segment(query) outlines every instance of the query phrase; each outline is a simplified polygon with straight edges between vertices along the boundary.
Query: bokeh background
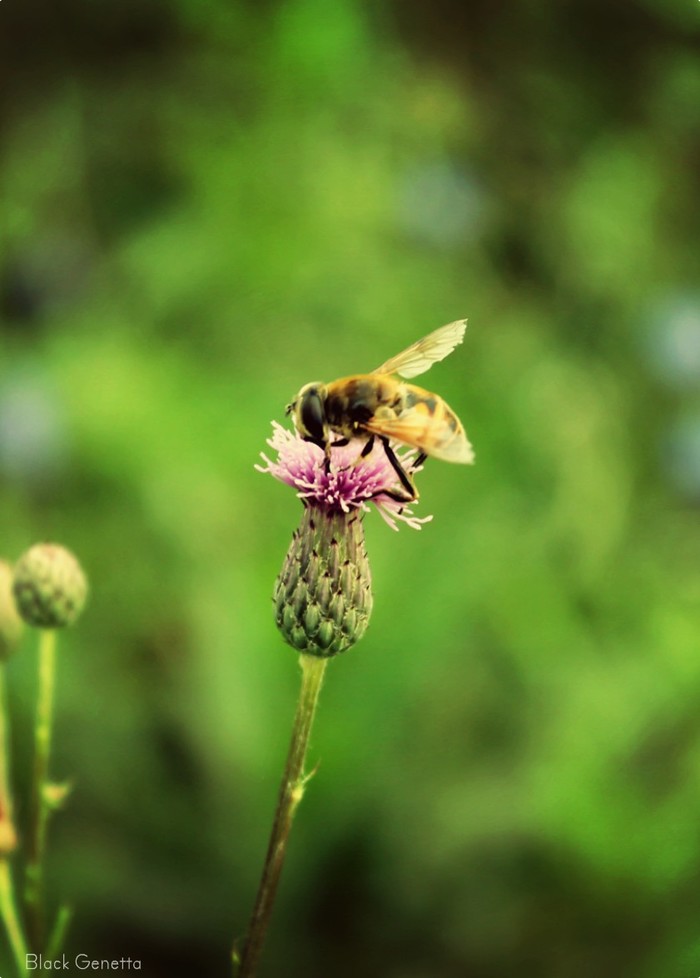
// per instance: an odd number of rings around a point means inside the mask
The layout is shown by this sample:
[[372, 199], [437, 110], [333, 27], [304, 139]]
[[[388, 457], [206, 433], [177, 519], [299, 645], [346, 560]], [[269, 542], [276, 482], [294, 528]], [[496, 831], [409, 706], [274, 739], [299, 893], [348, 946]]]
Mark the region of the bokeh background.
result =
[[[263, 857], [299, 681], [296, 658], [275, 633], [269, 594], [301, 510], [294, 493], [253, 469], [275, 419], [302, 382], [366, 370], [445, 321], [469, 317], [466, 341], [428, 380], [461, 414], [478, 456], [474, 469], [431, 463], [422, 475], [419, 514], [436, 516], [422, 531], [393, 533], [374, 514], [365, 521], [375, 584], [375, 613], [365, 640], [330, 666], [310, 755], [320, 764], [296, 823], [261, 978], [499, 978], [506, 974], [546, 977], [686, 978], [700, 974], [700, 288], [699, 284], [700, 6], [691, 0], [365, 3], [361, 0], [4, 1], [0, 10], [0, 309], [0, 518], [2, 555], [12, 560], [37, 539], [61, 540], [78, 554], [92, 581], [90, 610], [61, 643], [54, 774], [74, 781], [71, 802], [51, 826], [50, 891], [77, 908], [69, 952], [141, 959], [148, 978], [228, 975], [230, 943], [246, 926]], [[18, 817], [25, 815], [36, 649], [31, 635], [8, 666]], [[2, 938], [1, 971], [12, 974]]]

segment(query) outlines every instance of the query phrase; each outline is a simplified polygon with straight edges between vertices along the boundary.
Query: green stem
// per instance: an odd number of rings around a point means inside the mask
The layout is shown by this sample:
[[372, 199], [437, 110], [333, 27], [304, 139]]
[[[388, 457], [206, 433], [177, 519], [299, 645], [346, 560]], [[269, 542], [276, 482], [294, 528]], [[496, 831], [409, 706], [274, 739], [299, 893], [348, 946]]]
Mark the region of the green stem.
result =
[[61, 905], [58, 912], [54, 925], [47, 942], [46, 953], [46, 959], [58, 959], [62, 951], [66, 936], [72, 920], [73, 914], [72, 908], [66, 905]]
[[5, 669], [4, 664], [0, 664], [0, 820], [12, 820], [12, 803], [9, 782], [9, 748], [8, 725], [8, 708], [6, 692]]
[[280, 788], [277, 806], [262, 875], [241, 958], [238, 978], [254, 978], [266, 933], [269, 923], [286, 852], [287, 843], [295, 811], [301, 801], [308, 776], [304, 774], [304, 764], [314, 715], [327, 663], [327, 659], [303, 653], [300, 657], [302, 673], [301, 687], [286, 765]]
[[8, 710], [5, 689], [5, 672], [4, 665], [0, 665], [0, 825], [3, 829], [2, 844], [6, 849], [0, 859], [0, 912], [13, 953], [19, 974], [26, 975], [26, 960], [27, 948], [17, 910], [11, 870], [8, 855], [16, 840], [12, 816], [12, 800], [10, 791], [9, 778]]
[[27, 972], [27, 948], [16, 908], [16, 904], [9, 862], [7, 858], [0, 858], [0, 913], [3, 919], [19, 975], [24, 977]]
[[31, 788], [30, 819], [27, 843], [27, 859], [24, 895], [31, 949], [39, 954], [43, 948], [43, 886], [44, 858], [49, 807], [46, 794], [51, 743], [55, 675], [56, 631], [43, 629], [40, 634], [39, 657], [39, 682], [35, 731], [35, 749]]

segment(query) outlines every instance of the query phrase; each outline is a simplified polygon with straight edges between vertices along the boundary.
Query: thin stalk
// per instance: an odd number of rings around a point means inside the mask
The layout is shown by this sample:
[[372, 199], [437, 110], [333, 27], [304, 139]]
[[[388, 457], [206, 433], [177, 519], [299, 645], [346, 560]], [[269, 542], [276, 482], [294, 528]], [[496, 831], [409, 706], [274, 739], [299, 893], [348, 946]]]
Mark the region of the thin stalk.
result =
[[16, 902], [9, 861], [7, 858], [0, 858], [0, 910], [19, 975], [24, 977], [27, 972], [27, 948], [16, 908]]
[[5, 669], [4, 664], [0, 664], [0, 820], [12, 821], [12, 802], [10, 788], [9, 761], [8, 706], [6, 692]]
[[303, 653], [300, 657], [302, 676], [300, 692], [286, 765], [280, 788], [277, 806], [261, 879], [240, 962], [237, 978], [254, 978], [269, 923], [286, 852], [287, 843], [294, 815], [303, 795], [308, 776], [304, 774], [304, 764], [313, 720], [326, 666], [327, 659]]
[[50, 809], [46, 795], [51, 743], [55, 678], [56, 634], [54, 630], [44, 629], [40, 631], [38, 696], [35, 729], [35, 751], [32, 778], [24, 896], [31, 949], [38, 953], [43, 950], [43, 905], [44, 859], [48, 818]]
[[12, 815], [12, 801], [9, 783], [8, 709], [5, 691], [5, 666], [0, 664], [0, 820], [3, 829], [2, 840], [6, 852], [0, 857], [0, 912], [20, 976], [26, 974], [26, 961], [27, 947], [18, 914], [9, 858], [9, 850], [14, 846], [16, 838]]
[[60, 905], [53, 928], [50, 933], [46, 949], [46, 959], [56, 959], [60, 957], [68, 930], [72, 921], [73, 913], [73, 908], [66, 905]]

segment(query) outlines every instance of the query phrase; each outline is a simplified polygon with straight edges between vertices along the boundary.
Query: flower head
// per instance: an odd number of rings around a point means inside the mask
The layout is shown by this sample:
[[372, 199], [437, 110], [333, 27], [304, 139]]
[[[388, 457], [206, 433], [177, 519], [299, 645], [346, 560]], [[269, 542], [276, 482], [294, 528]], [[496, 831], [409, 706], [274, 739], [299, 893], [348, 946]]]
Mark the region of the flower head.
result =
[[83, 610], [87, 595], [87, 581], [80, 565], [75, 556], [65, 548], [55, 543], [42, 543], [35, 545], [23, 554], [15, 566], [13, 589], [18, 611], [25, 622], [34, 627], [50, 629], [62, 628], [74, 623]]
[[[393, 498], [388, 494], [399, 489], [397, 474], [381, 444], [377, 441], [369, 453], [363, 457], [362, 453], [365, 443], [358, 438], [343, 446], [332, 446], [329, 465], [322, 449], [273, 421], [273, 433], [267, 444], [278, 454], [274, 462], [261, 452], [265, 466], [256, 465], [257, 470], [270, 475], [296, 489], [300, 498], [330, 515], [348, 513], [354, 510], [368, 511], [371, 502], [391, 528], [398, 530], [397, 520], [416, 530], [433, 517], [416, 518], [406, 503]], [[414, 455], [413, 451], [396, 452], [399, 463], [408, 468]]]
[[[363, 517], [372, 503], [388, 525], [397, 530], [400, 521], [416, 529], [433, 517], [416, 518], [403, 498], [399, 477], [382, 444], [376, 441], [368, 452], [366, 441], [355, 439], [344, 445], [331, 446], [329, 459], [319, 446], [273, 422], [273, 433], [267, 444], [277, 453], [274, 461], [261, 453], [265, 465], [256, 465], [257, 469], [294, 488], [305, 505], [301, 523], [294, 534], [273, 594], [276, 623], [286, 642], [303, 654], [329, 658], [351, 647], [362, 637], [369, 623], [372, 607], [371, 575], [365, 547]], [[399, 465], [413, 473], [414, 452], [393, 450]]]

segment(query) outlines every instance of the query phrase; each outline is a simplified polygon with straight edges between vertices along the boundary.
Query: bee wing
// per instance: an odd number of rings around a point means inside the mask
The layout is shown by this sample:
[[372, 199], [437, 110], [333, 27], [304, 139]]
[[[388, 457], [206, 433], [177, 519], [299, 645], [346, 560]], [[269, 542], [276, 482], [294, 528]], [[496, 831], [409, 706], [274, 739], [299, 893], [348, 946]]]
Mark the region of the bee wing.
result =
[[395, 373], [407, 379], [413, 378], [428, 370], [433, 364], [442, 360], [447, 356], [462, 342], [467, 323], [465, 319], [441, 327], [415, 343], [377, 368], [373, 373], [391, 374]]
[[415, 448], [433, 457], [450, 462], [468, 464], [474, 461], [474, 452], [461, 424], [456, 417], [437, 417], [426, 412], [420, 404], [406, 410], [397, 417], [373, 417], [363, 425], [363, 429], [378, 436], [384, 436]]

